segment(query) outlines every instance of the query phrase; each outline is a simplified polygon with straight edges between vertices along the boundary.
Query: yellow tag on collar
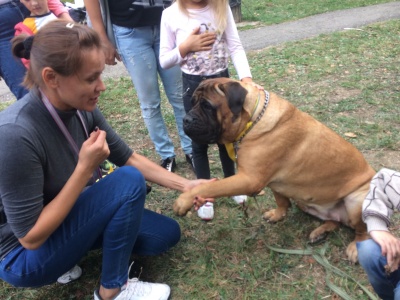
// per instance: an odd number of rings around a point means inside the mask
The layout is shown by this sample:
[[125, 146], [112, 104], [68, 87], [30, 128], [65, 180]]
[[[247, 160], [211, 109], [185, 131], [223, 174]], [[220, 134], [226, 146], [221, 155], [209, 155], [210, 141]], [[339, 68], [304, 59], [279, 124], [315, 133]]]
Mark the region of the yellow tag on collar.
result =
[[232, 161], [236, 162], [236, 154], [234, 148], [233, 143], [227, 143], [229, 144], [225, 144], [226, 149], [228, 154]]
[[[225, 144], [226, 149], [229, 156], [235, 163], [236, 161], [236, 152], [233, 143], [229, 143]], [[245, 134], [247, 130], [251, 127], [253, 122], [248, 122], [246, 125], [245, 129], [239, 134], [238, 138], [235, 139], [235, 142]]]

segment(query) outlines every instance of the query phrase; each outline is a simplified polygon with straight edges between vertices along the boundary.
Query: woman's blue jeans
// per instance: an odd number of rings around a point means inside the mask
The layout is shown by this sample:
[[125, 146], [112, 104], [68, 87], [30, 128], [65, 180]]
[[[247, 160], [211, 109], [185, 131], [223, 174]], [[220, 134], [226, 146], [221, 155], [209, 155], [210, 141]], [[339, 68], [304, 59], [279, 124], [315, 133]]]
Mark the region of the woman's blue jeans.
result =
[[26, 71], [26, 69], [22, 63], [12, 55], [11, 46], [11, 40], [15, 34], [14, 26], [19, 22], [23, 21], [24, 18], [29, 15], [29, 11], [25, 7], [19, 0], [13, 1], [0, 5], [0, 75], [16, 98], [19, 99], [25, 95], [29, 91], [21, 85]]
[[379, 297], [385, 300], [400, 300], [400, 290], [399, 286], [400, 278], [400, 271], [398, 270], [388, 275], [385, 272], [384, 267], [387, 263], [386, 257], [382, 255], [381, 247], [372, 239], [369, 239], [358, 243], [357, 244], [358, 256], [360, 264], [368, 275], [368, 278], [372, 286]]
[[102, 248], [102, 264], [101, 285], [107, 288], [118, 288], [127, 283], [129, 260], [132, 253], [143, 255], [156, 255], [164, 252], [175, 245], [180, 239], [180, 226], [175, 220], [148, 210], [144, 209], [146, 193], [145, 181], [141, 173], [133, 167], [121, 167], [90, 187], [81, 194], [68, 216], [60, 226], [47, 240], [43, 245], [36, 250], [28, 250], [20, 246], [9, 253], [0, 263], [0, 278], [14, 286], [21, 287], [38, 287], [55, 282], [57, 278], [77, 264], [90, 250]]
[[178, 66], [168, 69], [162, 69], [159, 62], [160, 30], [158, 26], [149, 26], [145, 27], [129, 28], [113, 25], [114, 32], [118, 50], [123, 62], [129, 73], [135, 88], [138, 96], [143, 117], [151, 139], [153, 141], [156, 150], [163, 160], [170, 157], [175, 157], [174, 145], [169, 136], [161, 111], [161, 100], [158, 76], [160, 76], [162, 82], [169, 102], [173, 108], [174, 114], [182, 149], [185, 154], [192, 154], [191, 139], [183, 132], [183, 118], [185, 114], [182, 97], [182, 83], [180, 67]]

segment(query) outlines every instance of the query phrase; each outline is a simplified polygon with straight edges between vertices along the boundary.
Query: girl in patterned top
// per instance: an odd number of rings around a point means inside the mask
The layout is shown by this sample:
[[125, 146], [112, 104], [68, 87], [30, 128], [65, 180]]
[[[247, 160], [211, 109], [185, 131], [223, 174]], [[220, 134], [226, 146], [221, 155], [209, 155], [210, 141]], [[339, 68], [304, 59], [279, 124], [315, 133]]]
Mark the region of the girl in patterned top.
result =
[[[168, 8], [164, 10], [161, 21], [160, 48], [160, 63], [163, 68], [170, 68], [176, 65], [180, 65], [182, 71], [183, 87], [183, 100], [186, 113], [192, 108], [191, 100], [193, 93], [202, 80], [221, 77], [229, 77], [228, 68], [229, 57], [231, 58], [239, 78], [242, 82], [252, 82], [252, 77], [246, 55], [240, 40], [236, 26], [227, 0], [177, 0]], [[208, 145], [199, 144], [192, 142], [194, 168], [197, 178], [210, 179], [210, 170], [208, 156]], [[229, 158], [225, 145], [218, 145], [221, 163], [225, 178], [235, 174], [235, 163]], [[214, 213], [212, 203], [207, 203], [198, 210], [198, 216], [204, 220], [212, 220]], [[242, 204], [248, 197], [244, 195], [232, 197], [238, 204]]]

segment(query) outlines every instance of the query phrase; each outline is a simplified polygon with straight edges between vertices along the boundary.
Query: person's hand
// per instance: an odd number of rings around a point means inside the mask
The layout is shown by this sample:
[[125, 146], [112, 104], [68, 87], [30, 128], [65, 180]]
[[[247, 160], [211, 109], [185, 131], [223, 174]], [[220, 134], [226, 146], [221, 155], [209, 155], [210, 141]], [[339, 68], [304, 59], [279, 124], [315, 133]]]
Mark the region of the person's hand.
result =
[[245, 83], [251, 84], [252, 85], [258, 89], [260, 90], [264, 90], [264, 87], [260, 85], [259, 85], [252, 80], [252, 78], [248, 77], [244, 77], [246, 78], [242, 78], [241, 81]]
[[370, 235], [375, 242], [379, 244], [382, 250], [382, 256], [386, 256], [388, 264], [388, 271], [391, 272], [395, 271], [398, 269], [400, 262], [400, 240], [389, 232], [387, 231], [380, 231], [376, 230], [370, 232]]
[[[219, 180], [217, 178], [213, 178], [213, 179], [206, 180], [208, 179], [203, 179], [191, 180], [184, 189], [184, 191], [186, 191], [190, 190], [195, 187], [202, 184], [211, 182]], [[203, 205], [207, 202], [214, 202], [214, 198], [203, 198], [199, 196], [195, 196], [193, 200], [193, 204], [196, 211]]]
[[79, 153], [79, 157], [78, 164], [82, 165], [84, 169], [89, 170], [91, 174], [109, 155], [110, 151], [106, 139], [106, 132], [99, 129], [92, 132], [89, 137], [82, 145], [82, 147]]
[[212, 45], [213, 45], [217, 37], [215, 33], [207, 32], [200, 34], [200, 27], [196, 27], [186, 39], [183, 43], [180, 44], [179, 49], [182, 57], [186, 56], [189, 52], [203, 51], [207, 51], [212, 49]]
[[116, 60], [121, 61], [120, 55], [119, 54], [116, 49], [111, 42], [107, 39], [103, 40], [102, 39], [103, 50], [105, 57], [105, 63], [108, 65], [115, 65], [117, 64]]

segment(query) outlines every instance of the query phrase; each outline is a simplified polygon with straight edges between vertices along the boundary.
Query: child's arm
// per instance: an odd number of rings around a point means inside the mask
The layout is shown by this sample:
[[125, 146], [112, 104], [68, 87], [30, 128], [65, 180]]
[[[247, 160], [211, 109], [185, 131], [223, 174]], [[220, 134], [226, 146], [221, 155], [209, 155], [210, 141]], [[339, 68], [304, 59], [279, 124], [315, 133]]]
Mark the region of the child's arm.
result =
[[400, 262], [400, 240], [389, 231], [390, 219], [395, 209], [399, 209], [400, 201], [400, 173], [389, 169], [383, 168], [374, 177], [371, 182], [369, 192], [364, 201], [362, 214], [363, 220], [367, 225], [369, 234], [375, 242], [379, 244], [382, 250], [382, 255], [386, 256], [388, 264], [387, 271], [390, 272], [397, 270]]
[[59, 18], [69, 21], [73, 22], [73, 21], [69, 14], [68, 9], [68, 8], [63, 5], [59, 0], [48, 0], [48, 4], [49, 10], [53, 12], [53, 14]]
[[160, 26], [160, 51], [159, 56], [160, 64], [162, 68], [167, 69], [179, 64], [182, 60], [180, 56], [179, 51], [175, 44], [176, 42], [176, 37], [169, 23], [168, 19], [169, 19], [168, 15], [169, 7], [163, 11]]
[[395, 209], [399, 209], [400, 203], [400, 173], [389, 169], [383, 168], [372, 178], [370, 185], [370, 190], [363, 203], [362, 215], [363, 221], [367, 224], [369, 232], [375, 230], [388, 231], [388, 227], [390, 223], [390, 219]]
[[244, 78], [248, 78], [245, 80], [251, 80], [252, 77], [249, 65], [245, 51], [241, 42], [233, 16], [232, 12], [228, 4], [227, 7], [227, 26], [225, 30], [224, 34], [227, 44], [228, 49], [233, 63], [237, 72], [239, 79], [243, 81]]

